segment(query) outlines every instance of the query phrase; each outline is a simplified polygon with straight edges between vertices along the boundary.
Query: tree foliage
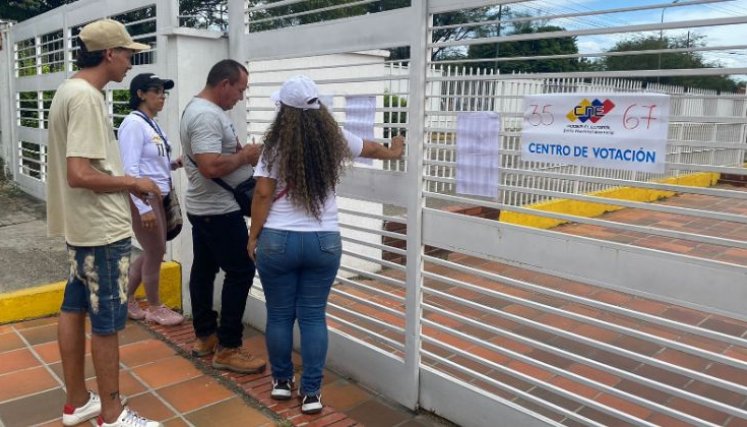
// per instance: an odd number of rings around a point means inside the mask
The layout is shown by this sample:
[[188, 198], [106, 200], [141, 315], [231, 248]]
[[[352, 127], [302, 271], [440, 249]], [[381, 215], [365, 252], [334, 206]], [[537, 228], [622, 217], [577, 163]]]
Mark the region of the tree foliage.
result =
[[[555, 37], [490, 44], [471, 45], [468, 51], [467, 58], [472, 59], [486, 58], [486, 62], [477, 62], [476, 66], [482, 68], [491, 68], [498, 67], [503, 74], [514, 72], [529, 73], [558, 72], [567, 71], [571, 72], [580, 70], [582, 65], [577, 58], [561, 58], [497, 62], [495, 58], [529, 57], [574, 54], [579, 53], [575, 37]], [[509, 35], [531, 34], [547, 32], [563, 32], [565, 28], [549, 25], [536, 26], [528, 25], [522, 25], [514, 29]]]
[[[409, 6], [412, 0], [384, 0], [372, 3], [347, 6], [334, 8], [345, 4], [346, 0], [310, 0], [301, 2], [250, 12], [250, 31], [261, 31], [297, 25], [306, 24], [374, 13]], [[273, 5], [266, 0], [248, 0], [248, 8], [263, 5]]]
[[5, 20], [22, 21], [66, 4], [72, 3], [76, 0], [5, 0], [0, 3], [0, 19]]
[[[600, 66], [607, 71], [687, 69], [712, 68], [720, 68], [721, 64], [705, 60], [700, 52], [665, 52], [667, 53], [635, 54], [616, 56], [607, 56], [599, 61]], [[704, 36], [689, 34], [675, 37], [641, 36], [631, 38], [619, 42], [607, 52], [627, 52], [670, 49], [679, 49], [706, 45]], [[663, 76], [661, 77], [641, 77], [636, 79], [651, 82], [724, 91], [735, 91], [738, 84], [730, 78], [721, 76]]]

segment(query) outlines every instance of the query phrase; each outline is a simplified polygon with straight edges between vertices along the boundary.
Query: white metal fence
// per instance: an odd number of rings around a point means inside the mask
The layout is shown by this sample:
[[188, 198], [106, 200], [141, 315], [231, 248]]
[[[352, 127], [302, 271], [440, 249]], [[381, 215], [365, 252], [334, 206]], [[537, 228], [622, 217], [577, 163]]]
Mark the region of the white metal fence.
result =
[[[11, 129], [7, 129], [6, 136], [13, 136], [10, 162], [16, 180], [26, 191], [45, 200], [46, 165], [47, 155], [46, 135], [48, 111], [57, 86], [75, 71], [74, 59], [78, 44], [78, 33], [85, 24], [102, 17], [101, 13], [84, 9], [77, 3], [51, 11], [31, 20], [14, 25], [8, 32], [10, 42], [7, 46], [12, 55], [6, 59], [7, 88], [10, 103], [4, 111], [13, 112]], [[132, 64], [156, 69], [159, 49], [156, 32], [156, 5], [151, 1], [136, 1], [127, 4], [111, 1], [106, 16], [121, 21], [137, 41], [151, 45], [151, 50], [135, 55]], [[126, 111], [126, 100], [128, 96], [124, 85], [113, 84], [106, 88], [106, 98], [116, 127]]]

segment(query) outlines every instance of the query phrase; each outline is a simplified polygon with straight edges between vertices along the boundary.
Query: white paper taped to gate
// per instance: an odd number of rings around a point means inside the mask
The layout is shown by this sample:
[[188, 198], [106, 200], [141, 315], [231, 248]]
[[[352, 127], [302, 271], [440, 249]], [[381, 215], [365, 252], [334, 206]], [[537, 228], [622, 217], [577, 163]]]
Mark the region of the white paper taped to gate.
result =
[[496, 198], [498, 194], [498, 184], [500, 137], [500, 115], [495, 112], [465, 112], [457, 114], [456, 150], [456, 189], [457, 193]]
[[[374, 140], [374, 128], [376, 108], [376, 96], [346, 96], [346, 103], [345, 112], [346, 116], [344, 128], [348, 131], [364, 139]], [[362, 158], [356, 158], [355, 163], [373, 165], [372, 159]]]
[[569, 164], [658, 173], [665, 173], [670, 107], [670, 96], [662, 94], [620, 93], [603, 94], [549, 94], [524, 96], [521, 160]]

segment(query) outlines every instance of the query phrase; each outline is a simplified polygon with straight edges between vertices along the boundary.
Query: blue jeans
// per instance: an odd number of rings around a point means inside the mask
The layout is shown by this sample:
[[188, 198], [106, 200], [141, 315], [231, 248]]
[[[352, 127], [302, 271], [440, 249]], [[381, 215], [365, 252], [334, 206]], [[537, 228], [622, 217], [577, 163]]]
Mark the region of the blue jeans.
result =
[[300, 389], [302, 394], [316, 394], [320, 391], [328, 344], [328, 334], [326, 320], [326, 306], [331, 287], [340, 264], [342, 246], [339, 232], [296, 232], [264, 228], [260, 234], [257, 247], [257, 268], [264, 291], [267, 311], [266, 342], [273, 378], [280, 380], [289, 380], [294, 374], [291, 358], [293, 343], [293, 326], [297, 319], [300, 330], [303, 370]]
[[83, 313], [88, 312], [91, 322], [92, 332], [97, 335], [111, 335], [123, 329], [127, 318], [127, 288], [131, 246], [130, 237], [107, 245], [91, 247], [84, 247], [68, 245], [68, 255], [70, 266], [70, 272], [64, 293], [61, 311]]
[[[228, 348], [242, 347], [243, 325], [242, 321], [250, 288], [254, 279], [255, 267], [247, 252], [248, 232], [245, 220], [240, 210], [228, 214], [207, 216], [187, 215], [192, 226], [193, 248], [194, 256], [189, 285], [195, 333], [197, 337], [204, 338], [216, 333], [220, 346]], [[214, 281], [220, 268], [225, 274], [221, 295], [220, 324], [218, 320], [218, 314], [213, 308]]]

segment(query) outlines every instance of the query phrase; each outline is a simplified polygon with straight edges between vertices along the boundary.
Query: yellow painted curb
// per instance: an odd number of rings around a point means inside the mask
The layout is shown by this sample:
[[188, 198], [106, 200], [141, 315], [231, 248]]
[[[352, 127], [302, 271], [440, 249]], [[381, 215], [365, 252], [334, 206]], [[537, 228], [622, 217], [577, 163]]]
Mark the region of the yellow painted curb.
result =
[[[607, 213], [625, 208], [617, 205], [586, 202], [577, 200], [561, 199], [525, 206], [534, 210], [567, 214], [584, 217], [595, 217]], [[673, 196], [675, 192], [629, 187], [622, 187], [589, 193], [589, 195], [613, 199], [644, 202], [649, 202]], [[537, 228], [548, 229], [567, 222], [563, 220], [522, 213], [506, 211], [501, 211], [499, 218], [501, 222]], [[714, 173], [696, 173], [678, 177], [671, 177], [655, 181], [662, 183], [693, 187], [709, 187], [716, 184], [720, 178], [720, 174]]]
[[[42, 317], [59, 313], [66, 282], [59, 282], [22, 290], [0, 294], [0, 324]], [[162, 264], [160, 274], [160, 295], [162, 303], [172, 308], [182, 308], [181, 291], [181, 265], [175, 262], [167, 262]], [[144, 297], [144, 291], [141, 285], [135, 296]]]

